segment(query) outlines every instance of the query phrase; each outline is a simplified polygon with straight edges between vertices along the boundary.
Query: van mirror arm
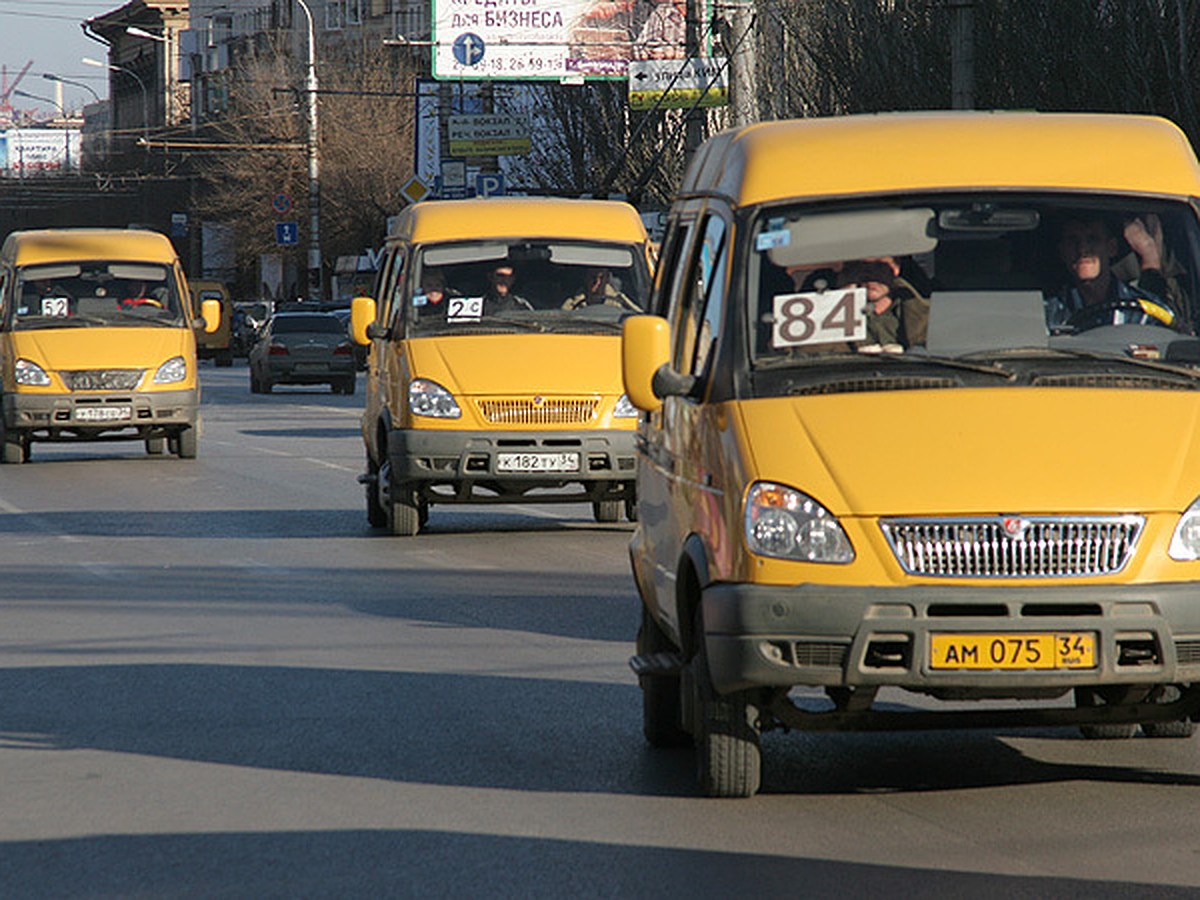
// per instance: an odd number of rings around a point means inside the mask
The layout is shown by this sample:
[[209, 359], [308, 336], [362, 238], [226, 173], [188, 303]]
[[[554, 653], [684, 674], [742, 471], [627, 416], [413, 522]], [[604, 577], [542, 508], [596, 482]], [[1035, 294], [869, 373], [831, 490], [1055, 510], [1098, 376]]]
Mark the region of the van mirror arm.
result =
[[669, 364], [664, 364], [655, 373], [652, 379], [651, 386], [654, 395], [662, 399], [671, 396], [687, 397], [691, 395], [696, 387], [698, 379], [693, 375], [679, 373], [672, 369]]
[[388, 327], [376, 322], [371, 322], [366, 329], [366, 334], [369, 339], [389, 339], [391, 336], [391, 329]]

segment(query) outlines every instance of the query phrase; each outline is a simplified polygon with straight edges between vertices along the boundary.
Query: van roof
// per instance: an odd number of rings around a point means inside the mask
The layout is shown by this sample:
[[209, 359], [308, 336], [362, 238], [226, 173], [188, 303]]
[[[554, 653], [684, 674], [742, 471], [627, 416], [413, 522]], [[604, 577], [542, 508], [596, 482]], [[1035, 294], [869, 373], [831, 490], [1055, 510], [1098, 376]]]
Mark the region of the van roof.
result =
[[924, 113], [893, 113], [765, 122], [717, 134], [698, 150], [684, 177], [679, 196], [716, 192], [739, 206], [786, 198], [982, 188], [1110, 191], [1161, 195], [1194, 196], [1200, 194], [1200, 172], [1194, 152], [1182, 131], [1166, 119], [1148, 116], [1064, 113], [948, 111]]
[[538, 197], [532, 198], [507, 197], [482, 199], [425, 201], [406, 208], [396, 219], [388, 238], [408, 240], [415, 243], [486, 238], [547, 237], [643, 243], [647, 238], [643, 222], [633, 206], [619, 201]]
[[176, 257], [176, 252], [168, 237], [158, 232], [133, 229], [78, 228], [18, 231], [9, 234], [5, 241], [2, 256], [17, 265], [25, 265], [83, 260], [117, 259], [124, 261], [172, 262]]

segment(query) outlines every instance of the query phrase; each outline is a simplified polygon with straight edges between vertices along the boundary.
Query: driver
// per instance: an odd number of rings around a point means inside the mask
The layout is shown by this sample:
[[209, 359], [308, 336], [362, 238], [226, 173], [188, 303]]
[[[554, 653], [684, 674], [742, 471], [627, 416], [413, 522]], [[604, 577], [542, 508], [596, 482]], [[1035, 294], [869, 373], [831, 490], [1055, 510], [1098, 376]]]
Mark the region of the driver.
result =
[[1111, 269], [1112, 261], [1119, 251], [1116, 235], [1105, 218], [1099, 215], [1082, 215], [1067, 219], [1061, 224], [1057, 246], [1058, 258], [1066, 268], [1069, 279], [1057, 292], [1046, 299], [1047, 324], [1053, 329], [1071, 326], [1077, 330], [1111, 324], [1146, 324], [1179, 327], [1179, 315], [1164, 298], [1167, 284], [1161, 273], [1159, 259], [1142, 257], [1138, 282], [1127, 283], [1116, 276]]

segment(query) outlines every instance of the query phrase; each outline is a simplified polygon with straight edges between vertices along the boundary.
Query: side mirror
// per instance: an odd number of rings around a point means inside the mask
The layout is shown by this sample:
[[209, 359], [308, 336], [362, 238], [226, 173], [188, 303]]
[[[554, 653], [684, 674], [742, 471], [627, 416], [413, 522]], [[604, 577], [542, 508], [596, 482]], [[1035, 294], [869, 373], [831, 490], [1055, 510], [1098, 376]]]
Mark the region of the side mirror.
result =
[[693, 376], [676, 374], [670, 367], [670, 337], [668, 321], [660, 317], [643, 315], [628, 317], [623, 324], [622, 347], [622, 372], [625, 391], [634, 406], [646, 412], [653, 412], [662, 406], [662, 397], [689, 394], [696, 382]]
[[375, 301], [369, 297], [362, 296], [351, 299], [351, 336], [356, 343], [364, 346], [369, 345], [372, 339], [386, 336], [386, 334], [379, 334], [375, 319], [377, 312]]
[[214, 299], [204, 299], [201, 304], [201, 313], [204, 323], [204, 331], [209, 334], [215, 333], [220, 328], [222, 316], [222, 310], [221, 301]]

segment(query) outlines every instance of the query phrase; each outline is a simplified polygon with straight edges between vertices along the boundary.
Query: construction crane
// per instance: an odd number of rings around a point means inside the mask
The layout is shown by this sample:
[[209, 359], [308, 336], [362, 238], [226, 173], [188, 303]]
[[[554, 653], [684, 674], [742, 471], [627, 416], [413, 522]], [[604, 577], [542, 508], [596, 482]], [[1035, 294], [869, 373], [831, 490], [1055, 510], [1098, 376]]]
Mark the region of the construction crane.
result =
[[30, 59], [11, 83], [8, 79], [8, 70], [6, 65], [0, 67], [0, 125], [11, 125], [14, 120], [14, 110], [10, 102], [10, 97], [32, 65], [34, 60]]

